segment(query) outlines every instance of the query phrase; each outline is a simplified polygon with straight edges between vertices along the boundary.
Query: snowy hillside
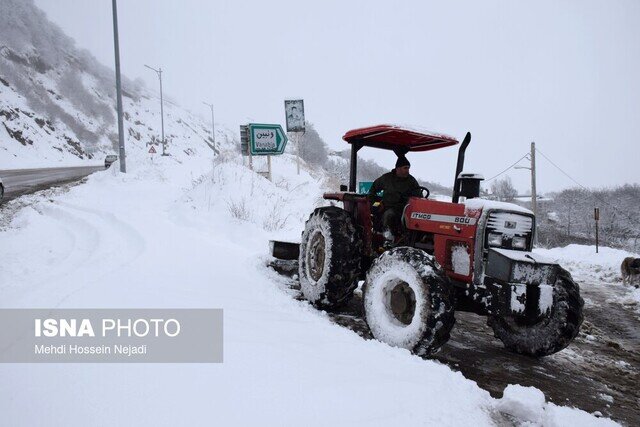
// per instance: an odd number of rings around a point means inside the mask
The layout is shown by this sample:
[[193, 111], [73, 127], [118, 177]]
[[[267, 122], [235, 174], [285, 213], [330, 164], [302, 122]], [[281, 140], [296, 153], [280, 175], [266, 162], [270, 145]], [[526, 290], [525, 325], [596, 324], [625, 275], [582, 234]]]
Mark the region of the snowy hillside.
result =
[[[89, 53], [76, 48], [74, 42], [61, 32], [31, 1], [3, 0], [0, 5], [0, 169], [68, 165], [103, 162], [105, 154], [117, 153], [117, 135], [114, 72], [96, 61]], [[127, 154], [134, 160], [148, 150], [147, 144], [160, 139], [160, 107], [158, 97], [139, 83], [133, 83], [124, 78], [123, 97]], [[165, 100], [165, 131], [169, 153], [180, 158], [187, 156], [212, 156], [211, 125]], [[231, 142], [230, 132], [221, 128], [217, 131], [216, 142]]]
[[[285, 278], [267, 267], [269, 239], [298, 241], [306, 220], [315, 207], [327, 204], [321, 194], [342, 184], [347, 162], [343, 156], [332, 155], [325, 166], [302, 162], [300, 174], [291, 151], [272, 159], [273, 181], [248, 168], [232, 131], [217, 124], [214, 147], [209, 124], [170, 102], [165, 104], [165, 129], [170, 157], [148, 155], [148, 145], [160, 137], [159, 103], [153, 91], [126, 79], [124, 104], [128, 173], [123, 175], [116, 166], [93, 174], [81, 183], [69, 184], [13, 199], [0, 206], [0, 308], [221, 308], [224, 312], [224, 362], [219, 364], [110, 364], [106, 363], [0, 364], [0, 410], [2, 425], [202, 425], [369, 426], [426, 425], [609, 426], [617, 423], [578, 409], [554, 404], [539, 389], [510, 383], [499, 399], [447, 365], [364, 337], [333, 322], [329, 314], [298, 299]], [[28, 0], [0, 0], [0, 169], [102, 162], [104, 155], [115, 153], [116, 129], [113, 72], [79, 49]], [[581, 273], [616, 285], [614, 263], [623, 254], [604, 251], [606, 266], [586, 255], [587, 247], [540, 251], [563, 262], [579, 280]], [[624, 303], [638, 307], [637, 291], [630, 290]], [[257, 171], [264, 167], [264, 158], [253, 159]], [[380, 173], [369, 163], [370, 179]]]
[[[1, 365], [0, 410], [9, 425], [41, 424], [53, 419], [64, 425], [111, 424], [208, 424], [223, 420], [224, 425], [489, 425], [513, 421], [542, 425], [613, 425], [610, 421], [548, 403], [539, 390], [515, 385], [508, 387], [502, 399], [493, 399], [473, 382], [437, 362], [423, 360], [405, 351], [366, 339], [331, 322], [326, 314], [292, 298], [290, 292], [275, 273], [264, 266], [270, 237], [297, 237], [309, 212], [320, 202], [323, 181], [304, 172], [297, 176], [293, 158], [287, 154], [274, 160], [274, 183], [245, 168], [238, 158], [229, 154], [220, 156], [212, 175], [208, 159], [192, 156], [180, 164], [165, 158], [155, 163], [139, 162], [125, 176], [114, 168], [92, 175], [86, 184], [71, 188], [67, 193], [25, 196], [11, 223], [0, 238], [0, 277], [1, 307], [215, 307], [224, 309], [224, 363], [217, 365], [66, 365]], [[31, 410], [34, 401], [48, 402], [37, 411]]]

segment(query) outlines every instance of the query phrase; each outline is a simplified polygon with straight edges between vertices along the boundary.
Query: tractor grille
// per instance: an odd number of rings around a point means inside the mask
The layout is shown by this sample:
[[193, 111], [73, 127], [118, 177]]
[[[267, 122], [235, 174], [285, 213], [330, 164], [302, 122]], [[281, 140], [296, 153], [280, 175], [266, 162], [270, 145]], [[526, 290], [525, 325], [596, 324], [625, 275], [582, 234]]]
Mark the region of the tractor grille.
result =
[[[503, 248], [512, 249], [511, 241], [514, 236], [525, 237], [527, 243], [526, 247], [530, 248], [533, 235], [532, 231], [533, 225], [533, 217], [517, 213], [509, 212], [498, 212], [490, 212], [487, 220], [486, 231], [485, 235], [487, 236], [491, 233], [498, 233], [503, 235]], [[486, 239], [485, 241], [485, 247], [488, 247]]]

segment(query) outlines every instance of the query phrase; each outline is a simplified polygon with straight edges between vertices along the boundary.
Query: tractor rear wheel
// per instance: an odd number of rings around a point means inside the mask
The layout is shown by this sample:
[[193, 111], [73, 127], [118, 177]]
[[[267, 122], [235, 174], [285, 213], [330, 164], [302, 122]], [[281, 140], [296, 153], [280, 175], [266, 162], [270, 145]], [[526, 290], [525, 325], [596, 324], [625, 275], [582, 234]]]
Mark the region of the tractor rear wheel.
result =
[[344, 210], [337, 207], [322, 207], [315, 210], [307, 221], [301, 238], [299, 261], [299, 276], [301, 289], [305, 298], [315, 305], [324, 308], [332, 308], [337, 306], [351, 298], [358, 283], [359, 269], [361, 260], [362, 244], [350, 215]]
[[553, 294], [553, 303], [548, 314], [532, 325], [528, 324], [515, 316], [493, 316], [489, 318], [488, 323], [493, 329], [495, 336], [502, 341], [506, 348], [517, 353], [539, 357], [553, 354], [567, 347], [577, 335], [583, 319], [582, 309], [584, 304], [579, 292], [579, 287], [573, 280], [569, 272], [560, 268], [560, 273], [554, 287]]
[[374, 337], [378, 340], [396, 347], [406, 348], [419, 355], [425, 356], [435, 353], [448, 339], [455, 320], [449, 284], [443, 273], [432, 257], [422, 250], [409, 247], [397, 247], [386, 252], [376, 259], [368, 272], [363, 289], [365, 319]]

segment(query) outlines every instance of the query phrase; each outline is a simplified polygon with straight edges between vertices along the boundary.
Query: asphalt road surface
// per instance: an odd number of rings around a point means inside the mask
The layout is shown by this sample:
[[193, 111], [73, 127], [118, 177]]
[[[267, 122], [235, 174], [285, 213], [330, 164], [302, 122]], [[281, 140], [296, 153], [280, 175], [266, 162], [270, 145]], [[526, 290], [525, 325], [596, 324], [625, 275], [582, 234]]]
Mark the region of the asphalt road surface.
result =
[[[611, 301], [612, 292], [620, 291], [603, 284], [585, 283], [581, 288], [581, 295], [585, 299], [584, 320], [580, 333], [568, 348], [556, 354], [542, 358], [534, 358], [512, 353], [506, 350], [487, 325], [486, 318], [470, 313], [456, 312], [456, 323], [451, 333], [451, 338], [433, 358], [460, 372], [496, 397], [501, 397], [505, 387], [510, 384], [517, 384], [536, 387], [544, 392], [548, 400], [558, 405], [574, 407], [593, 413], [598, 412], [628, 426], [640, 426], [640, 331], [638, 327], [640, 317], [633, 309]], [[373, 338], [363, 317], [361, 292], [359, 288], [351, 301], [344, 306], [327, 312], [334, 323], [352, 330], [365, 339]], [[297, 280], [281, 276], [296, 299], [304, 300]], [[288, 276], [296, 271], [276, 270]]]
[[45, 189], [55, 184], [62, 184], [78, 180], [97, 171], [104, 170], [104, 166], [83, 166], [79, 167], [48, 168], [28, 169], [0, 170], [0, 174], [5, 188], [3, 203], [19, 196]]

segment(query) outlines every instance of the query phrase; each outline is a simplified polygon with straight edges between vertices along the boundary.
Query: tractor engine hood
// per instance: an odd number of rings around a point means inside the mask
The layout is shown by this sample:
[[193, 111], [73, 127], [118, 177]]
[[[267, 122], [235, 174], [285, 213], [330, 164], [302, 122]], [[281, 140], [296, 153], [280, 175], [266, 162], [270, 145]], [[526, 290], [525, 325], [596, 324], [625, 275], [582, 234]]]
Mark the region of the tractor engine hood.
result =
[[472, 198], [474, 199], [469, 199], [464, 202], [466, 212], [467, 211], [499, 210], [508, 211], [518, 213], [523, 213], [529, 215], [533, 215], [532, 211], [521, 206], [511, 203], [497, 201], [478, 198]]

